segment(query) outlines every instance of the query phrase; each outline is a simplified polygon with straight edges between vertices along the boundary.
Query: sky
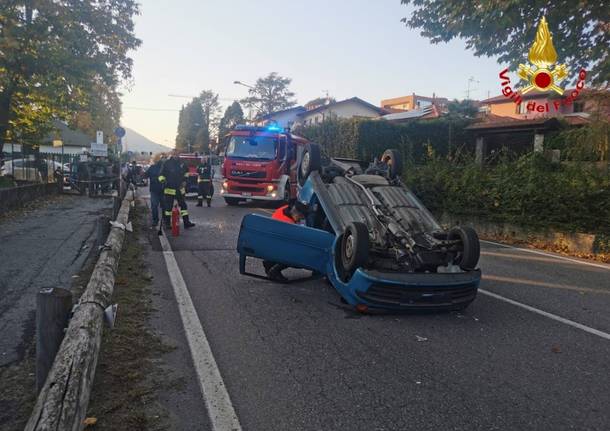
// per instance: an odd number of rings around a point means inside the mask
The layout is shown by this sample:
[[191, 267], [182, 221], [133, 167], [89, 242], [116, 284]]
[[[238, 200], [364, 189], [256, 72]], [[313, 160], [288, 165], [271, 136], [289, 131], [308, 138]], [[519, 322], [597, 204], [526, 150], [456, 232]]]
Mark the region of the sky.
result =
[[256, 0], [141, 0], [141, 15], [136, 18], [136, 34], [142, 41], [141, 47], [131, 55], [134, 60], [133, 81], [122, 89], [123, 114], [122, 125], [135, 130], [157, 143], [174, 147], [179, 108], [190, 100], [168, 95], [194, 96], [204, 90], [212, 90], [220, 95], [223, 110], [232, 100], [247, 97], [247, 88], [233, 84], [236, 79], [252, 85], [259, 77], [275, 72], [292, 79], [291, 88], [300, 104], [328, 93], [339, 100], [356, 96], [376, 105], [383, 99], [413, 94], [463, 99], [472, 76], [476, 82], [470, 83], [472, 99], [482, 99], [499, 94], [500, 88], [498, 73], [504, 68], [492, 58], [478, 57], [465, 49], [464, 41], [458, 40], [436, 45], [402, 23], [401, 18], [409, 15], [410, 7], [401, 5], [400, 0]]

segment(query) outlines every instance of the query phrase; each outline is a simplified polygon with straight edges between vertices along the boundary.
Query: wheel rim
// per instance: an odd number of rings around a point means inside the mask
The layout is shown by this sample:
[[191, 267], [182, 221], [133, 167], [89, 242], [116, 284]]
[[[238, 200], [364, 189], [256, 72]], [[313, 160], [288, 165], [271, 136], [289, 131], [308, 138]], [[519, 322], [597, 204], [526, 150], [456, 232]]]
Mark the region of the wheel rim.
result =
[[310, 157], [309, 152], [305, 152], [301, 163], [301, 174], [304, 176], [308, 174], [310, 162]]
[[354, 240], [353, 235], [349, 235], [346, 239], [345, 243], [345, 247], [344, 251], [346, 259], [349, 261], [352, 259], [354, 252]]

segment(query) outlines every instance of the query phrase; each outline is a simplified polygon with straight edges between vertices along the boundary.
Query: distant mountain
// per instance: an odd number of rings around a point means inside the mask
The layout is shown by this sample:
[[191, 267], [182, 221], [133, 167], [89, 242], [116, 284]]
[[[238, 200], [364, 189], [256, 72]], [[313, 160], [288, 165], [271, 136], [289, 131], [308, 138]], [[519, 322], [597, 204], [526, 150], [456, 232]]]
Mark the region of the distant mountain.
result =
[[148, 152], [156, 153], [163, 152], [167, 152], [171, 150], [171, 148], [154, 142], [144, 136], [133, 130], [125, 127], [126, 134], [123, 138], [123, 144], [124, 150], [135, 152], [133, 153]]

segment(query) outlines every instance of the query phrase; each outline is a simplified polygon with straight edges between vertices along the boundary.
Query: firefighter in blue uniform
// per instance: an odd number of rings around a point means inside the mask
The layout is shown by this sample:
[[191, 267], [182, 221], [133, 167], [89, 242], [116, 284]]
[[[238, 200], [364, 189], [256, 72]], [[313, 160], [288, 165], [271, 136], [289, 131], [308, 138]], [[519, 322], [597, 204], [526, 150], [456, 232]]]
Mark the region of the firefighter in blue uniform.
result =
[[187, 205], [185, 201], [185, 194], [184, 183], [188, 174], [188, 169], [184, 163], [179, 159], [177, 151], [173, 150], [170, 158], [163, 163], [159, 175], [159, 181], [164, 184], [164, 221], [166, 228], [171, 228], [171, 219], [173, 204], [176, 199], [181, 210], [180, 213], [183, 219], [184, 227], [187, 229], [196, 225], [189, 220]]
[[212, 198], [214, 191], [212, 180], [213, 178], [213, 170], [212, 166], [208, 157], [201, 157], [201, 163], [197, 166], [198, 182], [198, 201], [197, 206], [202, 208], [204, 198], [207, 202], [207, 206], [210, 207]]

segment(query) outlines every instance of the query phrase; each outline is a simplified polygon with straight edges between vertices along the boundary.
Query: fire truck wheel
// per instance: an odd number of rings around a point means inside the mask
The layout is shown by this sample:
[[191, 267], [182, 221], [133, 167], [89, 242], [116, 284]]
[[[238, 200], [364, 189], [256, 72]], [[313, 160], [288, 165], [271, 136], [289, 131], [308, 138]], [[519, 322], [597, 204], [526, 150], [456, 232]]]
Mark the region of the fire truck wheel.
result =
[[227, 205], [232, 206], [237, 206], [241, 200], [237, 198], [233, 198], [225, 197], [224, 199]]
[[303, 186], [308, 177], [311, 172], [318, 171], [321, 166], [321, 156], [320, 149], [318, 145], [314, 143], [308, 143], [305, 147], [302, 154], [299, 168], [298, 169], [298, 180], [300, 185]]

